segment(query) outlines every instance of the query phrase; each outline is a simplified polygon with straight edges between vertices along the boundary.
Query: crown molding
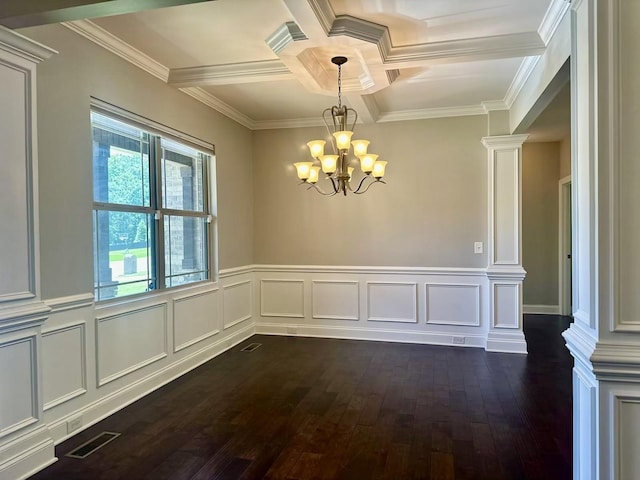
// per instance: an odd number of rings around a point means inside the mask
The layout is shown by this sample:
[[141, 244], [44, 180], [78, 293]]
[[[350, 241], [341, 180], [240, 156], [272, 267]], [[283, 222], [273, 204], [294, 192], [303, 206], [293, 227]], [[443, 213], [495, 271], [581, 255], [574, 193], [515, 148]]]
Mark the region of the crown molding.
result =
[[467, 105], [469, 106], [446, 107], [422, 109], [398, 111], [396, 112], [383, 112], [379, 114], [378, 122], [389, 122], [411, 120], [430, 119], [435, 118], [465, 116], [486, 115], [485, 110], [482, 105]]
[[100, 46], [117, 55], [163, 81], [167, 82], [169, 75], [169, 69], [153, 59], [89, 20], [76, 20], [78, 21], [63, 22], [62, 25]]
[[180, 88], [181, 91], [210, 107], [240, 124], [254, 131], [256, 122], [208, 92], [198, 87], [186, 87], [184, 88]]
[[538, 32], [545, 45], [548, 45], [550, 41], [560, 24], [564, 16], [571, 8], [571, 4], [569, 0], [552, 0], [539, 27]]
[[486, 101], [480, 102], [483, 108], [485, 113], [489, 113], [491, 111], [495, 111], [508, 110], [509, 108], [504, 100], [493, 100], [491, 101]]
[[290, 21], [285, 23], [266, 39], [266, 42], [269, 47], [276, 55], [290, 44], [297, 41], [307, 40], [308, 38], [295, 22]]
[[4, 50], [28, 60], [37, 63], [45, 60], [58, 53], [57, 51], [17, 33], [7, 28], [0, 25], [0, 49]]
[[167, 83], [173, 86], [182, 87], [213, 85], [221, 85], [295, 79], [295, 77], [282, 61], [276, 59], [228, 64], [170, 69]]
[[254, 120], [252, 129], [255, 130], [280, 129], [296, 128], [325, 126], [325, 125], [321, 117], [313, 117], [311, 118], [305, 118], [291, 119], [277, 120], [255, 121]]
[[525, 58], [524, 58], [513, 79], [505, 95], [504, 101], [508, 107], [510, 109], [518, 96], [535, 68], [541, 57], [539, 56], [530, 56]]

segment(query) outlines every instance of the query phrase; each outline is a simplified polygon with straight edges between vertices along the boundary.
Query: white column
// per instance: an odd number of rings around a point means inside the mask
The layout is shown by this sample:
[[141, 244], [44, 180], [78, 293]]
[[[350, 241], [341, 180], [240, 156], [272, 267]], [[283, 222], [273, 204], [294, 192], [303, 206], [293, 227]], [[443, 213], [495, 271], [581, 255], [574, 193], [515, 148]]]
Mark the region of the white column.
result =
[[486, 347], [488, 351], [519, 353], [527, 353], [526, 343], [522, 329], [522, 284], [526, 273], [522, 266], [521, 239], [522, 159], [522, 145], [528, 135], [485, 136], [482, 141], [488, 151], [488, 192], [489, 228], [487, 251], [489, 259], [487, 271], [489, 282], [489, 324]]
[[564, 335], [575, 362], [573, 379], [574, 399], [574, 478], [583, 480], [640, 479], [640, 336], [640, 256], [637, 251], [640, 246], [640, 94], [640, 63], [637, 58], [637, 46], [640, 42], [640, 2], [627, 0], [573, 0], [572, 5], [572, 186], [574, 282], [573, 296], [574, 322]]
[[0, 132], [0, 270], [0, 478], [20, 479], [55, 461], [53, 441], [43, 418], [41, 327], [50, 309], [40, 300], [39, 281], [39, 270], [36, 109], [36, 63], [47, 58], [55, 52], [0, 26]]

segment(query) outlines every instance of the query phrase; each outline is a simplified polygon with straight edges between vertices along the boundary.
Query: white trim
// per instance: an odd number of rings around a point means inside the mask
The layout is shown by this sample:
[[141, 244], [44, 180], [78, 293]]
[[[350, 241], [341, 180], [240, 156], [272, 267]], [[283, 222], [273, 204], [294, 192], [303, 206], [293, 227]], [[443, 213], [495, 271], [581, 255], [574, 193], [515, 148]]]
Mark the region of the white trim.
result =
[[486, 101], [480, 102], [483, 108], [485, 113], [489, 113], [491, 111], [495, 111], [508, 110], [509, 108], [505, 100], [498, 100]]
[[255, 121], [203, 89], [199, 87], [186, 87], [179, 90], [219, 112], [227, 117], [248, 128], [253, 130], [254, 128]]
[[432, 108], [386, 112], [380, 112], [378, 122], [389, 122], [413, 120], [450, 117], [483, 115], [487, 115], [484, 105], [468, 105], [466, 106], [461, 106]]
[[[168, 301], [164, 301], [155, 304], [147, 305], [134, 309], [121, 312], [115, 314], [96, 317], [95, 338], [95, 352], [96, 382], [98, 388], [102, 387], [107, 384], [167, 357], [168, 353], [167, 325], [168, 323]], [[163, 352], [159, 353], [117, 372], [105, 377], [100, 376], [100, 339], [99, 328], [100, 324], [117, 318], [126, 317], [139, 312], [156, 309], [161, 307], [163, 311], [163, 325], [162, 330], [164, 334], [164, 347]]]
[[65, 311], [78, 309], [82, 308], [91, 307], [94, 305], [94, 295], [91, 293], [83, 293], [85, 294], [80, 294], [43, 300], [44, 303], [51, 308], [51, 315]]
[[[475, 334], [451, 332], [428, 332], [422, 331], [350, 326], [297, 324], [267, 323], [256, 323], [256, 334], [287, 336], [292, 336], [345, 339], [390, 342], [437, 345], [461, 347], [472, 347], [483, 348], [485, 344], [485, 335], [481, 333]], [[454, 344], [453, 337], [465, 337], [465, 344]]]
[[[425, 320], [427, 324], [451, 325], [460, 326], [466, 326], [479, 327], [481, 323], [480, 319], [481, 303], [481, 288], [480, 284], [460, 283], [433, 283], [427, 282], [425, 285]], [[436, 319], [430, 319], [429, 314], [429, 291], [430, 287], [471, 288], [475, 289], [475, 317], [473, 322], [462, 322], [454, 320]]]
[[0, 25], [0, 49], [8, 52], [34, 63], [38, 63], [45, 60], [58, 53], [56, 50], [34, 41], [10, 29]]
[[[254, 299], [253, 298], [253, 279], [242, 281], [222, 286], [222, 318], [223, 330], [226, 330], [240, 323], [252, 318], [253, 306]], [[227, 290], [241, 286], [249, 284], [249, 305], [250, 307], [249, 314], [235, 319], [228, 324], [226, 323], [225, 310], [225, 301], [224, 294]]]
[[566, 13], [570, 10], [571, 6], [570, 1], [564, 0], [552, 0], [538, 29], [538, 33], [546, 46], [548, 44], [555, 33]]
[[143, 70], [166, 83], [169, 76], [169, 69], [150, 57], [99, 26], [90, 20], [75, 20], [77, 21], [63, 22], [60, 24], [71, 30]]
[[175, 312], [176, 308], [176, 304], [196, 297], [217, 293], [220, 289], [216, 288], [185, 295], [172, 299], [172, 313], [173, 341], [173, 353], [177, 353], [180, 351], [196, 344], [221, 332], [220, 329], [211, 330], [197, 337], [191, 339], [179, 345], [176, 344], [176, 316]]
[[567, 218], [565, 206], [567, 200], [569, 203], [569, 207], [571, 210], [571, 197], [566, 196], [568, 188], [571, 184], [571, 175], [570, 175], [559, 180], [558, 193], [559, 191], [558, 203], [558, 291], [559, 311], [561, 315], [571, 315], [571, 290], [568, 292], [569, 296], [567, 303], [566, 287], [567, 279], [567, 273], [565, 253], [565, 245], [568, 241], [571, 245], [571, 238], [567, 239], [565, 234], [567, 221], [571, 222], [571, 218]]
[[296, 78], [282, 61], [276, 60], [263, 60], [229, 64], [177, 68], [169, 70], [168, 84], [177, 87], [196, 87], [216, 85], [224, 85], [268, 81], [291, 80]]
[[[360, 317], [360, 282], [357, 280], [349, 280], [330, 279], [326, 280], [311, 280], [311, 318], [314, 319], [342, 320], [359, 321]], [[316, 314], [315, 310], [316, 303], [314, 285], [319, 284], [356, 285], [356, 294], [357, 312], [355, 316], [351, 316], [339, 315], [341, 316]]]
[[317, 265], [276, 265], [258, 264], [253, 266], [253, 272], [285, 272], [326, 273], [378, 274], [405, 275], [430, 275], [465, 276], [486, 276], [487, 268], [461, 267], [408, 267], [400, 266], [396, 267], [384, 266], [339, 266]]
[[[387, 281], [366, 281], [367, 314], [366, 319], [369, 322], [384, 322], [397, 323], [418, 324], [418, 301], [417, 296], [418, 286], [417, 282]], [[413, 312], [412, 317], [408, 318], [396, 317], [379, 317], [371, 316], [371, 301], [372, 297], [370, 289], [372, 285], [387, 286], [413, 286], [412, 293], [413, 297], [412, 302]]]
[[546, 305], [538, 304], [540, 305], [531, 304], [529, 305], [523, 305], [523, 314], [533, 314], [556, 315], [560, 315], [560, 305]]
[[[287, 279], [269, 278], [260, 280], [260, 316], [265, 317], [276, 317], [299, 318], [305, 318], [305, 281], [302, 279]], [[264, 304], [263, 285], [266, 283], [296, 283], [302, 285], [301, 300], [301, 313], [265, 312]]]
[[516, 99], [524, 87], [535, 68], [541, 57], [539, 56], [532, 56], [528, 57], [525, 57], [519, 67], [505, 95], [504, 101], [510, 110]]
[[250, 274], [254, 273], [254, 265], [245, 265], [245, 266], [223, 269], [218, 272], [218, 275], [220, 279], [226, 278], [237, 275]]
[[251, 129], [254, 130], [281, 129], [288, 128], [300, 128], [309, 127], [326, 126], [320, 116], [316, 117], [278, 120], [270, 120], [256, 121], [252, 123]]

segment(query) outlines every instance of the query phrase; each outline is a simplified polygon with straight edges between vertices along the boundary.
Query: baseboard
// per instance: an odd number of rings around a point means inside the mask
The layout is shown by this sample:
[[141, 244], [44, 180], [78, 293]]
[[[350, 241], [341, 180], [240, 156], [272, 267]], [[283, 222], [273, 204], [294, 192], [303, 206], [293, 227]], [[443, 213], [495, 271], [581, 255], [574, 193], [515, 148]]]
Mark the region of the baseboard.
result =
[[[255, 334], [255, 326], [253, 322], [244, 328], [173, 363], [149, 375], [87, 405], [49, 424], [49, 428], [56, 445], [71, 437], [154, 391], [230, 349]], [[66, 423], [69, 419], [83, 416], [83, 427], [68, 435], [66, 428]]]
[[490, 331], [487, 335], [486, 350], [490, 352], [528, 354], [526, 341], [523, 332], [515, 330], [518, 333], [495, 331]]
[[18, 437], [12, 441], [0, 446], [0, 458], [8, 458], [0, 464], [0, 479], [22, 480], [27, 478], [57, 461], [54, 449], [54, 444], [47, 426], [41, 426], [24, 435]]
[[560, 305], [523, 305], [523, 314], [539, 314], [556, 315], [560, 315]]
[[[385, 329], [378, 329], [355, 327], [346, 327], [319, 325], [310, 325], [271, 323], [260, 322], [255, 324], [256, 334], [343, 339], [391, 342], [438, 345], [447, 346], [484, 348], [486, 340], [484, 334], [478, 335], [442, 332], [431, 332]], [[464, 343], [454, 343], [454, 337], [464, 339]]]

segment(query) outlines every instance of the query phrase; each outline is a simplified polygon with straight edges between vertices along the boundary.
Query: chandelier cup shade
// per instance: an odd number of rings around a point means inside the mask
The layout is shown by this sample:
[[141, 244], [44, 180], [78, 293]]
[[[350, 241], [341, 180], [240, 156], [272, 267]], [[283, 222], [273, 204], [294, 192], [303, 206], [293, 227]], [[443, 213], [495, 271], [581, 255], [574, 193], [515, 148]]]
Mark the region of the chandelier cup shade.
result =
[[[321, 139], [307, 142], [310, 155], [313, 160], [294, 163], [298, 177], [309, 188], [313, 188], [322, 195], [331, 196], [341, 192], [346, 196], [348, 192], [359, 194], [365, 193], [373, 183], [386, 183], [381, 179], [385, 176], [387, 162], [378, 160], [378, 155], [367, 151], [371, 141], [364, 139], [352, 139], [358, 116], [355, 110], [342, 104], [341, 86], [342, 82], [342, 67], [347, 61], [347, 57], [334, 57], [330, 60], [338, 67], [338, 105], [325, 109], [322, 115], [328, 134], [329, 142]], [[362, 177], [358, 182], [357, 186], [353, 186], [355, 168], [349, 165], [355, 159], [359, 160]], [[327, 193], [317, 185], [321, 169], [332, 188]], [[330, 155], [325, 153], [328, 142], [333, 151]]]

